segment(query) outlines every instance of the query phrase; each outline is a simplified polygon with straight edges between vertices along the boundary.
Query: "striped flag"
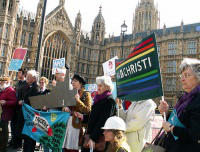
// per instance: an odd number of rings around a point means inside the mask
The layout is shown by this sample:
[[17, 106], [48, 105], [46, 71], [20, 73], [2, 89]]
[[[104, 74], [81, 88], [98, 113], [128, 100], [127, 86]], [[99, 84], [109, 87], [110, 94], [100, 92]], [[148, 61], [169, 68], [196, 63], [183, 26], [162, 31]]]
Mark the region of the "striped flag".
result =
[[153, 34], [145, 38], [139, 43], [136, 46], [128, 57], [124, 60], [116, 60], [116, 74], [117, 90], [117, 94], [118, 98], [125, 100], [134, 101], [149, 99], [161, 96], [163, 96], [163, 93], [160, 72], [160, 68], [159, 64], [155, 34]]

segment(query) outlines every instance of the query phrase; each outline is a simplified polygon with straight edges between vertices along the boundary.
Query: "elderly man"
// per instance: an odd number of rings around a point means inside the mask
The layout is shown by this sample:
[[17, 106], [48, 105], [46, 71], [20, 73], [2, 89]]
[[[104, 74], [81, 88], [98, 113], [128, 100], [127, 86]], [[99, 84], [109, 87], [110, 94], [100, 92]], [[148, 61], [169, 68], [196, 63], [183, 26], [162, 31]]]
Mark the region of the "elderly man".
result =
[[0, 78], [0, 91], [1, 89], [0, 96], [0, 103], [2, 107], [2, 112], [1, 116], [0, 127], [2, 130], [1, 132], [0, 130], [0, 152], [5, 152], [7, 151], [8, 135], [8, 121], [10, 121], [12, 119], [17, 102], [16, 94], [15, 90], [11, 87], [10, 82], [10, 78], [5, 76]]
[[[40, 89], [37, 83], [39, 76], [38, 72], [35, 71], [35, 70], [31, 70], [27, 72], [27, 75], [26, 79], [27, 85], [24, 87], [22, 89], [19, 95], [18, 96], [18, 100], [19, 100], [18, 104], [21, 106], [23, 102], [31, 106], [29, 99], [29, 97], [38, 95], [40, 91]], [[23, 150], [25, 152], [34, 152], [36, 141], [35, 141], [31, 138], [25, 135], [23, 135], [24, 139]], [[17, 133], [19, 136], [22, 132], [22, 131], [24, 124], [24, 119], [22, 111], [22, 109], [20, 109], [18, 118], [17, 127]]]
[[59, 67], [61, 68], [57, 68], [55, 73], [55, 77], [57, 82], [64, 82], [65, 77], [66, 73], [66, 68], [64, 67]]
[[[56, 83], [54, 81], [54, 86], [55, 86], [57, 82], [64, 82], [66, 73], [66, 68], [64, 67], [59, 67], [61, 68], [57, 68], [55, 73]], [[71, 79], [68, 81], [70, 81], [69, 85], [69, 89], [72, 90], [73, 88], [71, 84]]]

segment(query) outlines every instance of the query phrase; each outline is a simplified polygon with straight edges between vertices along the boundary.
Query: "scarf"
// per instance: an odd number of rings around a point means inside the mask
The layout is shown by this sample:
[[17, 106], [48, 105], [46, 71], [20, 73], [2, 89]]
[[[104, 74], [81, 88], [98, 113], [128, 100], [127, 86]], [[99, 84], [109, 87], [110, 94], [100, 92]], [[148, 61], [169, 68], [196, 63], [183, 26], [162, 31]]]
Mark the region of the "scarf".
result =
[[193, 97], [197, 94], [200, 93], [200, 85], [197, 86], [190, 92], [189, 93], [185, 92], [185, 94], [180, 98], [175, 107], [175, 108], [177, 112], [178, 117], [180, 117], [180, 116], [185, 108], [186, 108], [188, 104], [192, 102]]
[[94, 105], [106, 97], [112, 94], [110, 91], [105, 91], [105, 92], [99, 95], [98, 94], [94, 97], [94, 101], [93, 105]]

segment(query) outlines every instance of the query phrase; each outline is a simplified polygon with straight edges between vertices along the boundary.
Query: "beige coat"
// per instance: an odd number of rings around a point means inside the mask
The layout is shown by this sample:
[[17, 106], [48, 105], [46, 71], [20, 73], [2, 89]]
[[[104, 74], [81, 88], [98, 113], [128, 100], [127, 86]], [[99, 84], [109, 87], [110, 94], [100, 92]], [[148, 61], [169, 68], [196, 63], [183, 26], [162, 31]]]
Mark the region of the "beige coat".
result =
[[154, 118], [156, 105], [153, 100], [149, 99], [150, 100], [145, 100], [137, 102], [133, 102], [130, 106], [127, 111], [125, 111], [122, 109], [119, 110], [119, 116], [125, 121], [126, 125], [126, 130], [127, 142], [129, 145], [131, 149], [131, 152], [141, 152], [148, 138], [153, 121]]
[[[91, 110], [91, 104], [92, 100], [91, 96], [89, 92], [86, 92], [85, 100], [83, 102], [81, 99], [82, 98], [85, 91], [86, 91], [85, 89], [81, 89], [80, 96], [80, 98], [76, 103], [76, 105], [74, 109], [74, 111], [79, 112], [83, 114], [89, 114]], [[80, 119], [78, 123], [76, 121], [77, 117], [75, 117], [74, 113], [73, 115], [72, 124], [74, 128], [78, 128], [80, 129], [82, 127], [86, 127], [86, 124], [82, 124]]]

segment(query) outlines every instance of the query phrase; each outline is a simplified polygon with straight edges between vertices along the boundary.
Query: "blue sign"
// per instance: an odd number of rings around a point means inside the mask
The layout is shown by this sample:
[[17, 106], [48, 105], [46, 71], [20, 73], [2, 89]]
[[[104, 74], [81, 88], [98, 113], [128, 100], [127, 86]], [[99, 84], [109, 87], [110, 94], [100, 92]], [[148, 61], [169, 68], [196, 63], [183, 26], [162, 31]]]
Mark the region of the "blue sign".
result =
[[63, 67], [65, 67], [65, 58], [59, 58], [61, 59], [57, 59], [53, 60], [53, 63], [52, 74], [56, 74], [55, 73], [56, 68]]
[[11, 61], [8, 69], [10, 70], [8, 71], [18, 71], [18, 69], [20, 69], [22, 65], [23, 61], [24, 60], [16, 59], [12, 59]]

